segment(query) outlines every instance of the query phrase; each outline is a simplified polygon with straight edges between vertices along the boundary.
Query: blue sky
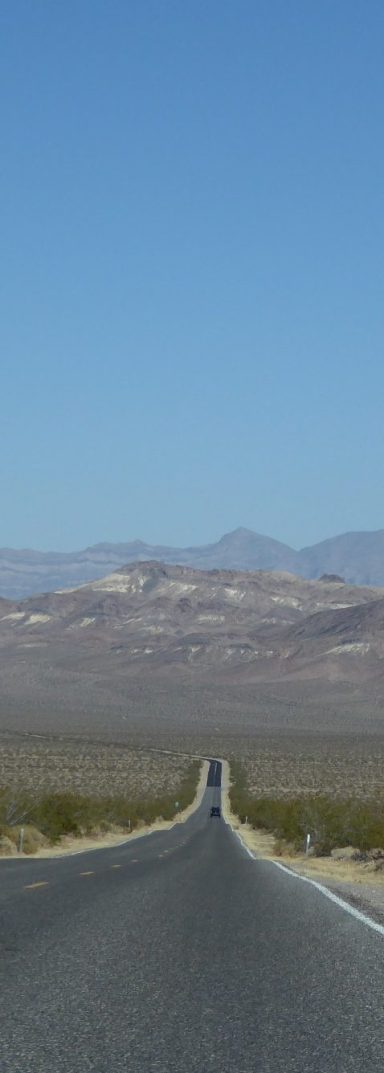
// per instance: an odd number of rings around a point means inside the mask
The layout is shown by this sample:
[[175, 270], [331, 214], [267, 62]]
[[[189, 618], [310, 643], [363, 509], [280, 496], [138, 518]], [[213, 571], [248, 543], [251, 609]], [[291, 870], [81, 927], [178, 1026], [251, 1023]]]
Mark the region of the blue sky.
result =
[[103, 540], [142, 539], [180, 544], [210, 541], [241, 524], [299, 547], [344, 530], [384, 528], [383, 480], [384, 70], [384, 8], [381, 2], [235, 0], [65, 0], [5, 0], [0, 15], [2, 256], [1, 261], [1, 546], [72, 549]]

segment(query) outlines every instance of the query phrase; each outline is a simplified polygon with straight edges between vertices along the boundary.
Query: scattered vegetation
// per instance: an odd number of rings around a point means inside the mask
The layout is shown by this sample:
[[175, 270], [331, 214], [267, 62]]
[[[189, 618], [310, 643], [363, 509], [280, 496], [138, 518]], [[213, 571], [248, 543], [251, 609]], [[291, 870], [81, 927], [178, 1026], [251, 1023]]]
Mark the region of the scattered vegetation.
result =
[[[172, 779], [168, 765], [167, 778], [158, 780], [167, 788], [161, 792], [148, 788], [148, 773], [140, 789], [136, 773], [132, 781], [136, 792], [131, 792], [129, 775], [126, 771], [126, 792], [80, 793], [73, 790], [42, 790], [38, 788], [25, 790], [9, 785], [0, 790], [0, 838], [5, 846], [9, 840], [14, 844], [18, 844], [21, 826], [24, 826], [24, 852], [34, 852], [42, 841], [55, 843], [63, 836], [69, 834], [76, 837], [118, 829], [129, 831], [140, 825], [149, 824], [160, 818], [168, 821], [190, 804], [195, 796], [201, 763], [182, 758], [182, 765], [175, 766]], [[164, 758], [160, 757], [158, 764], [162, 762], [164, 775]], [[167, 757], [165, 761], [176, 759]], [[138, 759], [143, 763], [143, 756]]]
[[355, 797], [370, 801], [383, 791], [384, 747], [383, 737], [372, 737], [361, 735], [308, 735], [296, 733], [288, 735], [261, 735], [240, 749], [240, 742], [234, 759], [241, 759], [244, 766], [245, 781], [251, 796], [276, 798], [320, 795], [340, 799]]
[[306, 835], [310, 834], [315, 856], [329, 855], [335, 847], [352, 846], [361, 852], [384, 847], [384, 791], [373, 798], [365, 799], [352, 793], [343, 797], [328, 793], [280, 795], [256, 795], [249, 788], [244, 764], [232, 763], [231, 768], [232, 786], [230, 792], [231, 807], [243, 823], [247, 821], [254, 827], [272, 832], [277, 840], [276, 851], [281, 853], [287, 844], [297, 851], [303, 851]]
[[124, 743], [116, 744], [84, 737], [80, 738], [59, 736], [3, 734], [0, 738], [0, 784], [20, 793], [29, 792], [41, 796], [51, 793], [73, 793], [80, 796], [146, 798], [161, 797], [173, 792], [173, 788], [187, 775], [190, 763], [189, 757], [158, 752], [150, 749], [135, 749]]

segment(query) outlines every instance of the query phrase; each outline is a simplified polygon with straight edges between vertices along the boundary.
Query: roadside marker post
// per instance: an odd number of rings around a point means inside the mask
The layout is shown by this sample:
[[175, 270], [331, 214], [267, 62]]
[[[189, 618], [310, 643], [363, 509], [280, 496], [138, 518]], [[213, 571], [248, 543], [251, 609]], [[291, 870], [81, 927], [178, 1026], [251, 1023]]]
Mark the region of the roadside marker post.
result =
[[23, 825], [20, 829], [19, 838], [19, 845], [18, 850], [19, 848], [19, 853], [23, 853], [24, 833], [24, 829]]
[[307, 833], [306, 837], [305, 846], [305, 854], [308, 855], [311, 843], [311, 837], [310, 833]]

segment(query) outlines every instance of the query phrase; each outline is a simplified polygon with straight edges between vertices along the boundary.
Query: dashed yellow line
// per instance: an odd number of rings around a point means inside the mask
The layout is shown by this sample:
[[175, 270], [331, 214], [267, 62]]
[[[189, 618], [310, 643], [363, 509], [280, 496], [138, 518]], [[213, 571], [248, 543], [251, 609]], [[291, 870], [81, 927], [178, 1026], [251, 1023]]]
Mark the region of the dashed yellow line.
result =
[[34, 883], [23, 886], [25, 890], [30, 890], [35, 889], [46, 886], [48, 885], [48, 881], [39, 881]]
[[[44, 887], [49, 885], [49, 881], [37, 881], [30, 884], [25, 885], [23, 889], [28, 890], [32, 890]], [[90, 876], [95, 874], [94, 870], [81, 871], [83, 872], [78, 873], [81, 877], [85, 877]], [[125, 862], [129, 864], [140, 863], [140, 858], [134, 858], [130, 860], [132, 861]], [[116, 869], [120, 869], [123, 865], [116, 863], [111, 865], [111, 868]], [[167, 853], [171, 852], [171, 850], [165, 850], [157, 856], [161, 858]]]

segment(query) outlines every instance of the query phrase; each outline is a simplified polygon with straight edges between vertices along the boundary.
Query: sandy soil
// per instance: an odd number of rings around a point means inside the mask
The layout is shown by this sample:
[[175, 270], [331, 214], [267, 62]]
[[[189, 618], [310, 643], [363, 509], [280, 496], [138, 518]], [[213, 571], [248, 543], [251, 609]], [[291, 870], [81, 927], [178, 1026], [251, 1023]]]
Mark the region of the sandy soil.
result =
[[111, 847], [130, 842], [156, 831], [163, 831], [172, 828], [176, 823], [185, 822], [192, 813], [199, 807], [206, 787], [209, 763], [203, 760], [196, 794], [192, 803], [171, 821], [157, 821], [150, 825], [143, 825], [140, 829], [136, 827], [130, 836], [125, 830], [117, 828], [107, 834], [97, 835], [81, 838], [76, 838], [64, 835], [59, 844], [42, 848], [33, 854], [1, 855], [0, 860], [30, 858], [54, 858], [81, 853], [98, 849]]
[[[230, 784], [230, 775], [228, 762], [223, 761], [222, 813], [224, 818], [238, 834], [245, 845], [249, 848], [256, 858], [274, 860], [283, 864], [292, 871], [317, 881], [384, 924], [384, 872], [375, 869], [375, 862], [357, 862], [347, 858], [336, 859], [332, 857], [320, 858], [307, 857], [303, 854], [292, 856], [277, 855], [274, 851], [275, 839], [273, 835], [266, 831], [255, 830], [247, 824], [241, 824], [237, 816], [232, 813], [228, 795]], [[350, 852], [351, 847], [346, 847], [345, 853]]]

